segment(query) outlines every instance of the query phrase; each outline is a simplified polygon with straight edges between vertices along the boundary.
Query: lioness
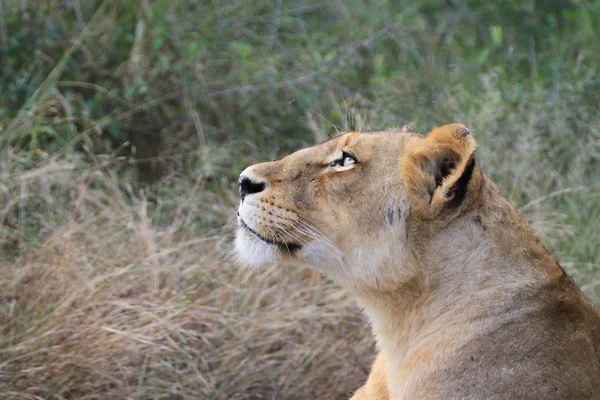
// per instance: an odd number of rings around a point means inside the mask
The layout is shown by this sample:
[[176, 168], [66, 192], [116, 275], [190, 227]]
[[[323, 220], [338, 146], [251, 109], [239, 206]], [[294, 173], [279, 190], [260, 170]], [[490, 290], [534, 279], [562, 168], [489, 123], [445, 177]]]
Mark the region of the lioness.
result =
[[242, 171], [239, 182], [240, 201], [236, 247], [242, 261], [251, 266], [289, 258], [331, 276], [356, 296], [370, 320], [380, 351], [366, 384], [356, 392], [352, 399], [600, 399], [600, 314], [544, 248], [532, 230], [478, 166], [475, 156], [476, 143], [470, 131], [459, 123], [436, 128], [427, 137], [405, 130], [364, 133], [347, 133], [308, 149], [300, 150], [278, 161], [257, 164]]

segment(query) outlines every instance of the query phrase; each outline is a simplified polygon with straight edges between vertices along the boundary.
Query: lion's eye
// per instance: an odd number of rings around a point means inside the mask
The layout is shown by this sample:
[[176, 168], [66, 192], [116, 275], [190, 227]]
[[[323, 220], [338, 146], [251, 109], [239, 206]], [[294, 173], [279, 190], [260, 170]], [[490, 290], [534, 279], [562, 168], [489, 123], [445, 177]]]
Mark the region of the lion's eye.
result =
[[348, 153], [344, 152], [342, 152], [342, 156], [341, 157], [333, 161], [328, 165], [333, 166], [346, 167], [357, 163], [357, 162], [356, 158], [352, 155]]
[[345, 156], [341, 164], [341, 166], [345, 166], [356, 163], [355, 162], [355, 161], [352, 157], [348, 156]]

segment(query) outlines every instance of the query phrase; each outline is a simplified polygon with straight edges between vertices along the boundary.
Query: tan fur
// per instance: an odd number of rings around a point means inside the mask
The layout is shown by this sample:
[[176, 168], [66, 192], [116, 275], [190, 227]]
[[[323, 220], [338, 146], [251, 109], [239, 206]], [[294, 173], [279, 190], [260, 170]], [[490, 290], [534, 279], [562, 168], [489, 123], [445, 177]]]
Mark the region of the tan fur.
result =
[[[526, 222], [513, 209], [479, 167], [475, 159], [476, 144], [471, 131], [458, 123], [436, 128], [426, 137], [413, 133], [409, 126], [397, 131], [345, 134], [277, 161], [254, 165], [243, 171], [241, 179], [254, 184], [244, 186], [245, 197], [240, 205], [236, 243], [241, 262], [254, 266], [278, 260], [291, 260], [332, 276], [356, 296], [369, 318], [381, 350], [367, 382], [352, 398], [363, 400], [406, 399], [600, 399], [600, 315], [543, 247]], [[329, 164], [344, 153], [353, 154], [359, 162], [343, 166]]]

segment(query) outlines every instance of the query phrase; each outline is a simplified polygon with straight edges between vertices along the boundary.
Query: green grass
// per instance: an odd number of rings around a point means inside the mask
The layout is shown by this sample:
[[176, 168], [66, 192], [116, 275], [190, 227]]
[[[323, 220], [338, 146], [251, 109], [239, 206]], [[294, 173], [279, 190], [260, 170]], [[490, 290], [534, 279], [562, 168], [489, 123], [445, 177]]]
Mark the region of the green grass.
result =
[[0, 223], [0, 398], [214, 398], [342, 398], [362, 382], [373, 352], [370, 332], [351, 301], [332, 283], [305, 271], [274, 269], [252, 274], [238, 270], [228, 257], [237, 174], [250, 163], [277, 158], [341, 130], [385, 129], [411, 124], [422, 133], [439, 124], [458, 121], [475, 129], [479, 161], [501, 190], [532, 224], [547, 247], [597, 304], [600, 300], [600, 181], [596, 175], [600, 167], [600, 56], [596, 44], [600, 31], [600, 2], [587, 0], [481, 2], [477, 1], [204, 1], [6, 1], [0, 3]]

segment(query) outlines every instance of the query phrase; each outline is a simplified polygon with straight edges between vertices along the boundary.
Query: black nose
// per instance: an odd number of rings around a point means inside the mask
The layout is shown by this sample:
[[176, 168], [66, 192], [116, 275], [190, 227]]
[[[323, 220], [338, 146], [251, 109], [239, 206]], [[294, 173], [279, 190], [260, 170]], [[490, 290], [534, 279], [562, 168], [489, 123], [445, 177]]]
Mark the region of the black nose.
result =
[[258, 193], [264, 190], [266, 186], [266, 183], [261, 181], [259, 182], [254, 181], [248, 177], [241, 175], [238, 186], [239, 188], [239, 194], [242, 200], [248, 195], [251, 194]]

